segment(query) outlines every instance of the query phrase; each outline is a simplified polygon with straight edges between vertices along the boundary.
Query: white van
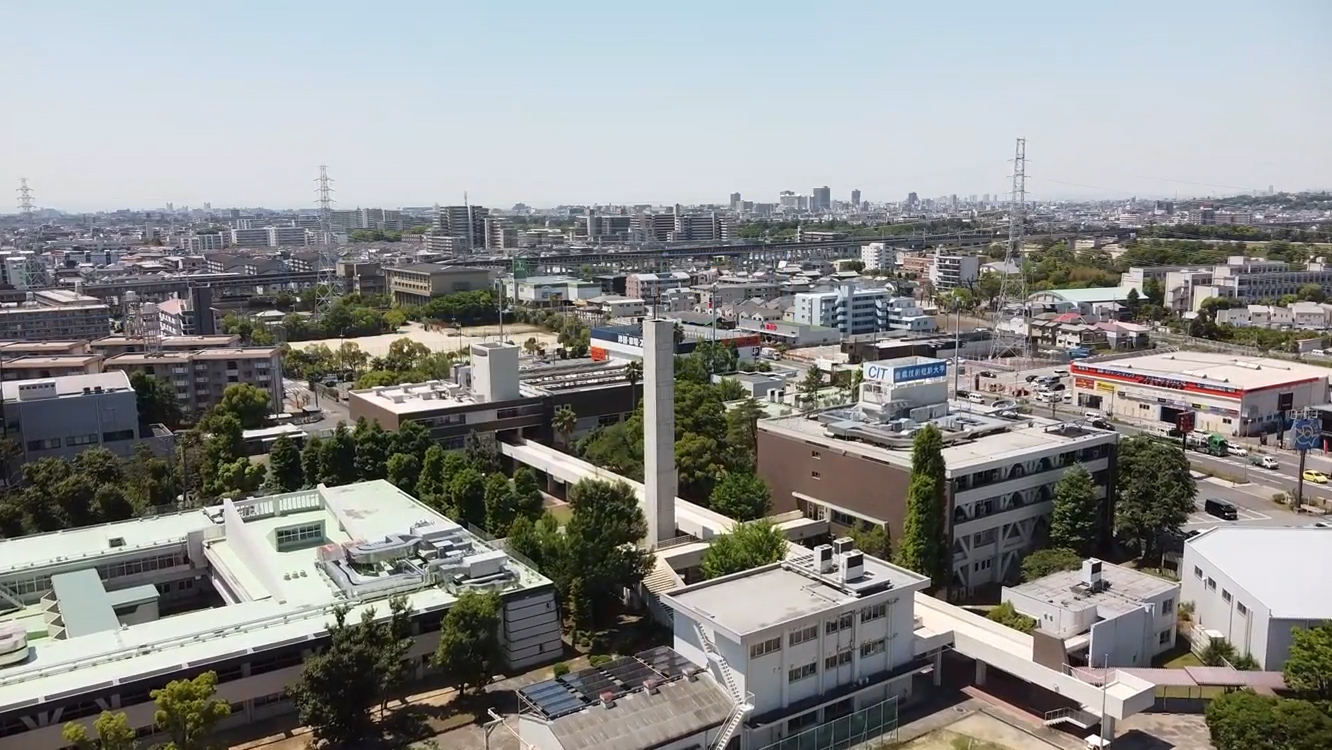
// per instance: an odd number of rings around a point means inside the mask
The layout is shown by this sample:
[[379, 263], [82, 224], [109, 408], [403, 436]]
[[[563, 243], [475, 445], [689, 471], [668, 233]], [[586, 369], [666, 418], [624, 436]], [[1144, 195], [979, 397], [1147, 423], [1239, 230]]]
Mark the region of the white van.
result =
[[983, 394], [979, 392], [972, 392], [967, 396], [967, 400], [972, 403], [979, 404], [985, 404], [985, 398]]

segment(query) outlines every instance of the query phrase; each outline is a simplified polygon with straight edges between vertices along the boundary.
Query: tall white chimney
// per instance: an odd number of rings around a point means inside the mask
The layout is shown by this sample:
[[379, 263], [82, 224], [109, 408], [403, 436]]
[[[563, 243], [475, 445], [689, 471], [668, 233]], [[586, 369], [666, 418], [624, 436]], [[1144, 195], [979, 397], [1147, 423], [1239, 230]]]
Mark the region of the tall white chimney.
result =
[[653, 319], [643, 322], [644, 479], [645, 493], [645, 511], [648, 527], [648, 542], [655, 548], [656, 543], [676, 537], [674, 500], [677, 492], [677, 478], [674, 454], [674, 322], [667, 320]]

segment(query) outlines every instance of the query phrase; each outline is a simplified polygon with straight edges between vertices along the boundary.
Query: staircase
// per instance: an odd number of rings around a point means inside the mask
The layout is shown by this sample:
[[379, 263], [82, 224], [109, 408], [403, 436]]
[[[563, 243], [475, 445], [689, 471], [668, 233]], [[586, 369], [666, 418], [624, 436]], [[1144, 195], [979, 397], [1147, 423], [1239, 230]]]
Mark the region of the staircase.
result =
[[732, 710], [712, 746], [716, 750], [724, 748], [739, 729], [744, 718], [754, 707], [754, 700], [752, 692], [742, 693], [738, 686], [728, 662], [702, 627], [696, 622], [694, 626], [700, 642], [709, 661], [716, 666], [716, 671], [720, 677], [719, 681], [723, 684], [734, 705]]
[[1049, 728], [1061, 724], [1066, 723], [1083, 729], [1087, 729], [1100, 723], [1100, 717], [1087, 711], [1076, 708], [1061, 708], [1045, 713], [1043, 724]]
[[661, 557], [657, 557], [652, 568], [648, 572], [642, 582], [644, 597], [655, 619], [662, 624], [669, 626], [674, 622], [674, 611], [660, 602], [660, 595], [685, 585], [682, 579]]

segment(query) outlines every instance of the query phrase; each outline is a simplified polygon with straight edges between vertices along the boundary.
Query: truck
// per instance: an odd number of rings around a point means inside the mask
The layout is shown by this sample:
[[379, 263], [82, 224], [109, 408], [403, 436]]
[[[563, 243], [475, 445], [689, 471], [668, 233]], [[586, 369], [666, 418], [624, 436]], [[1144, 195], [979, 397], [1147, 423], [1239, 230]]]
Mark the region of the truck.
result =
[[1248, 459], [1250, 464], [1267, 469], [1278, 469], [1280, 465], [1278, 460], [1274, 457], [1270, 455], [1250, 454]]
[[1197, 431], [1192, 431], [1186, 437], [1186, 445], [1191, 448], [1200, 452], [1219, 457], [1224, 457], [1228, 455], [1228, 444], [1224, 437], [1220, 435]]

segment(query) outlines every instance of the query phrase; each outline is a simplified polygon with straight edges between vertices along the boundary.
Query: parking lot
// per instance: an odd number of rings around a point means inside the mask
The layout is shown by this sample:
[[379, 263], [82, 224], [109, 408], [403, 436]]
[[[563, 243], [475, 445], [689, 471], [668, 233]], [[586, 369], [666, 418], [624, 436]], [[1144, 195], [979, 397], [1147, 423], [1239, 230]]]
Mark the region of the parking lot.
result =
[[1190, 528], [1203, 526], [1210, 527], [1223, 523], [1256, 523], [1273, 520], [1273, 516], [1253, 509], [1237, 506], [1237, 520], [1226, 521], [1203, 511], [1200, 507], [1191, 514], [1185, 526]]

